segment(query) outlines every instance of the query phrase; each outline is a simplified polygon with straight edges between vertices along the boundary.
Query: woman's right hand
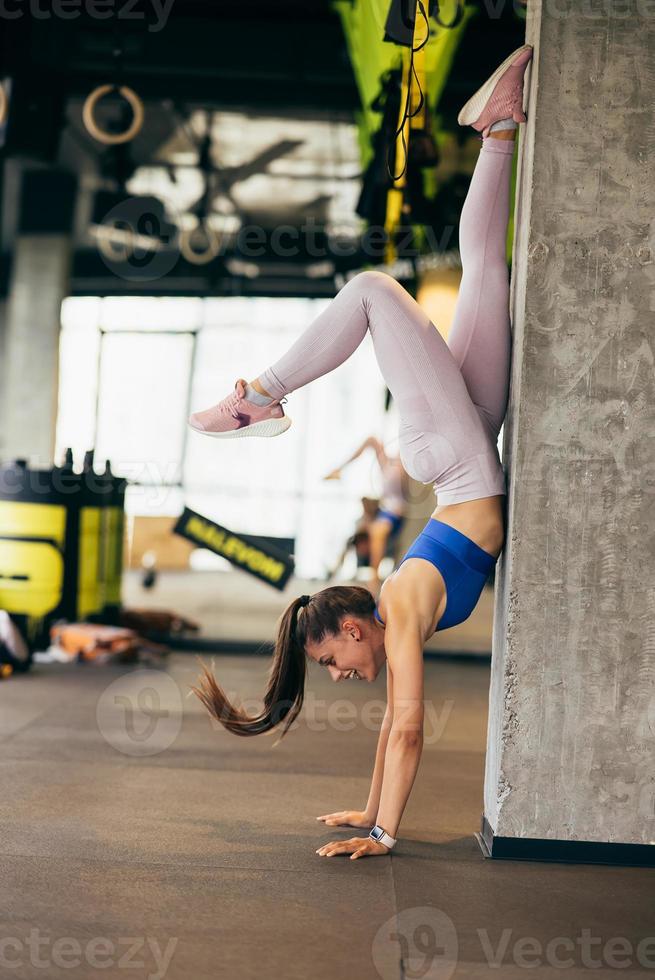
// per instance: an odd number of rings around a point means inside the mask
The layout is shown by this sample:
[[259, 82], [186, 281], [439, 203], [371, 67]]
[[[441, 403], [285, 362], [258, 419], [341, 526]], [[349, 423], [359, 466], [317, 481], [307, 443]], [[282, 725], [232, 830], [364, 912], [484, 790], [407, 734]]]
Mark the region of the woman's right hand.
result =
[[340, 479], [341, 477], [341, 469], [335, 469], [324, 477], [324, 481]]
[[326, 826], [351, 826], [363, 828], [372, 828], [376, 820], [364, 811], [349, 811], [345, 810], [323, 815], [315, 819], [325, 822]]

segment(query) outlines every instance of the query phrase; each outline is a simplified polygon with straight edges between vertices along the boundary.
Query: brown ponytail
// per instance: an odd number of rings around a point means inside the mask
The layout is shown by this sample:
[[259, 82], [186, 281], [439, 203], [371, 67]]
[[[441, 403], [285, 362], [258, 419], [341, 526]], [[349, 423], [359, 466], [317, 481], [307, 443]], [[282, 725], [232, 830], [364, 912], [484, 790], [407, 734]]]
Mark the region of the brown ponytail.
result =
[[318, 644], [326, 637], [338, 634], [343, 616], [353, 615], [372, 619], [376, 601], [367, 589], [357, 586], [336, 586], [327, 588], [317, 593], [305, 605], [306, 597], [295, 598], [281, 615], [262, 713], [252, 718], [241, 709], [231, 705], [212, 673], [205, 665], [197, 686], [191, 688], [213, 717], [227, 729], [237, 735], [250, 736], [267, 732], [286, 720], [280, 738], [286, 733], [302, 708], [306, 669], [305, 644], [308, 640]]

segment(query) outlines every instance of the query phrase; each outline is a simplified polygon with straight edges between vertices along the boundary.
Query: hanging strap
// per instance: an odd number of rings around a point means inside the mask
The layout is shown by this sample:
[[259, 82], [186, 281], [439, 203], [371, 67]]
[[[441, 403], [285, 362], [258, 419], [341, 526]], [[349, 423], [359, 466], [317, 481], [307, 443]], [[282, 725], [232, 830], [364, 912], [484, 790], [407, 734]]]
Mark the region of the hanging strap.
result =
[[412, 42], [403, 64], [399, 117], [395, 140], [394, 173], [389, 172], [394, 182], [387, 195], [387, 206], [385, 222], [387, 241], [385, 252], [385, 261], [390, 262], [396, 257], [396, 251], [392, 239], [393, 231], [400, 225], [406, 182], [410, 128], [423, 129], [425, 125], [427, 100], [425, 96], [425, 47], [429, 38], [429, 22], [423, 0], [415, 0], [414, 19]]

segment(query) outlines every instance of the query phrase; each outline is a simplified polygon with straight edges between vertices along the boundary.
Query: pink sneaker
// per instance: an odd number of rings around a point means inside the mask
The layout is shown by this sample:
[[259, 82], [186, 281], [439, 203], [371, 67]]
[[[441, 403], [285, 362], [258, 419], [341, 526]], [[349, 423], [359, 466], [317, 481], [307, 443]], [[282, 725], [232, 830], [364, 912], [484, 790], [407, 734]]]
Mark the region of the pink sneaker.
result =
[[533, 50], [530, 45], [523, 45], [508, 56], [490, 77], [462, 108], [458, 116], [459, 125], [470, 125], [475, 129], [482, 132], [483, 139], [488, 137], [491, 125], [503, 119], [511, 118], [517, 123], [526, 121], [526, 116], [523, 110], [523, 87], [524, 75], [527, 65], [532, 58]]
[[279, 435], [289, 428], [291, 421], [285, 414], [280, 400], [276, 400], [265, 406], [260, 406], [246, 400], [245, 395], [246, 382], [239, 378], [235, 384], [235, 390], [219, 403], [211, 408], [192, 414], [188, 420], [189, 426], [200, 433], [219, 438], [234, 438], [250, 436], [271, 437]]

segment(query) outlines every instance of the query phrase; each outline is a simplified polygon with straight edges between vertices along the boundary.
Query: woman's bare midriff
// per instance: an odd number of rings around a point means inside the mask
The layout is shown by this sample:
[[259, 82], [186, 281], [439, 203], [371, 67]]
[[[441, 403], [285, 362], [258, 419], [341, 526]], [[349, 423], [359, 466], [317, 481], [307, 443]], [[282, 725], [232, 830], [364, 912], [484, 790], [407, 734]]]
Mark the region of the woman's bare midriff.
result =
[[496, 495], [455, 504], [437, 506], [431, 517], [449, 525], [462, 532], [484, 550], [498, 558], [504, 542], [504, 505], [505, 495]]

